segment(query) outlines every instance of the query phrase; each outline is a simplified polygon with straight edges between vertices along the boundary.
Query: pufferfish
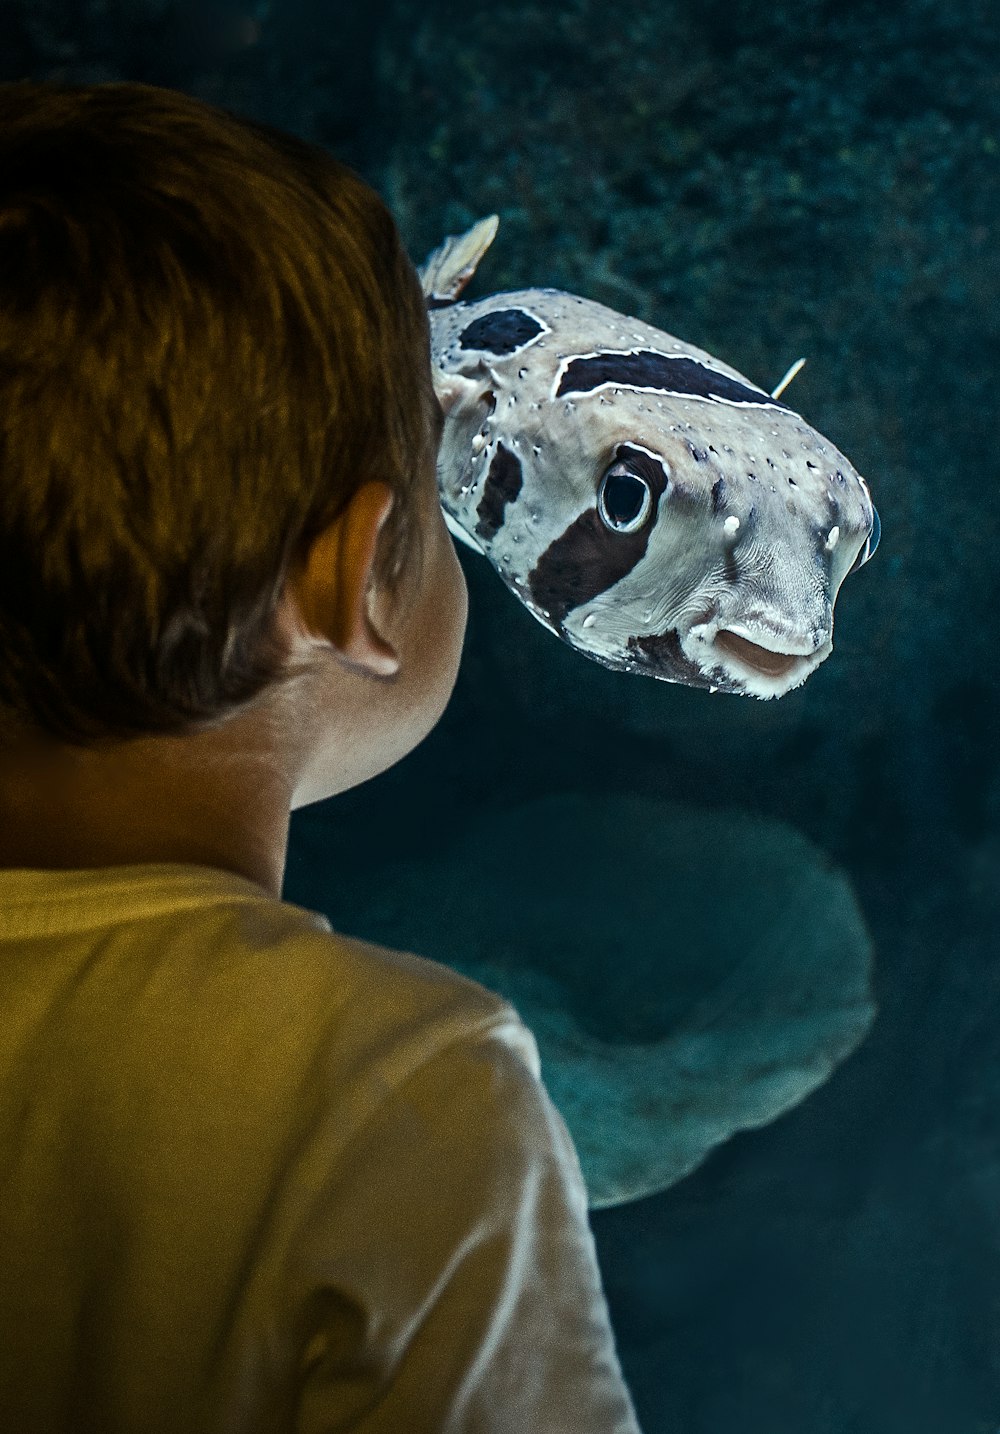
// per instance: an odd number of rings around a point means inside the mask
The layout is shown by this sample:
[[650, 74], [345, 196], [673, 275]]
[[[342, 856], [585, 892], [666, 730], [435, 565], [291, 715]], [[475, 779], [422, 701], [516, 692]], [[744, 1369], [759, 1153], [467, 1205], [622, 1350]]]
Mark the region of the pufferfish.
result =
[[700, 688], [774, 699], [799, 686], [832, 651], [833, 605], [844, 578], [872, 557], [881, 527], [866, 482], [838, 449], [777, 398], [726, 364], [654, 326], [568, 292], [543, 287], [498, 293], [474, 302], [457, 302], [499, 227], [494, 214], [436, 248], [419, 271], [428, 305], [435, 390], [445, 415], [437, 475], [443, 515], [453, 536], [487, 558], [530, 614], [573, 648], [606, 667]]

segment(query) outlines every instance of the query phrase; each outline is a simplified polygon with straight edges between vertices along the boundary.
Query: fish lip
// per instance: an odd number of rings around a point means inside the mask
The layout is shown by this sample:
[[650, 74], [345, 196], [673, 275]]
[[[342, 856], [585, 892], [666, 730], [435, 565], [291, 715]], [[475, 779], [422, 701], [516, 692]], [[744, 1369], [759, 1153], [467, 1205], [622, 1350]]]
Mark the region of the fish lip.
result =
[[[779, 633], [773, 621], [761, 626], [747, 622], [721, 622], [714, 616], [691, 627], [682, 643], [682, 649], [692, 662], [697, 663], [708, 680], [722, 690], [741, 692], [763, 698], [779, 697], [799, 686], [833, 652], [832, 632], [828, 630], [808, 634], [786, 628]], [[737, 640], [730, 644], [717, 642], [722, 633], [730, 633]], [[773, 662], [762, 654], [773, 654]], [[741, 643], [749, 644], [750, 650], [742, 648]]]
[[730, 666], [734, 660], [740, 666], [746, 667], [766, 678], [782, 680], [791, 676], [809, 663], [810, 654], [783, 652], [750, 640], [728, 628], [720, 628], [716, 634], [712, 647], [724, 655], [724, 666]]
[[811, 657], [830, 641], [830, 631], [802, 633], [788, 629], [776, 630], [773, 624], [757, 626], [746, 622], [735, 621], [719, 623], [714, 638], [725, 632], [731, 633], [756, 647], [779, 657]]

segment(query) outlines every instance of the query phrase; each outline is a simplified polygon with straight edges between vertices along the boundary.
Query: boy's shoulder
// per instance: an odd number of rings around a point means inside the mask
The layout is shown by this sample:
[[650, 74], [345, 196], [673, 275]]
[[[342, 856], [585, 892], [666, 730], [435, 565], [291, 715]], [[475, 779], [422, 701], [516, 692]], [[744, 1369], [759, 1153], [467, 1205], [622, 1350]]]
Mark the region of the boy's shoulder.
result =
[[231, 1031], [240, 1028], [247, 1046], [281, 1047], [283, 1034], [315, 1048], [325, 1045], [341, 1068], [369, 1068], [378, 1061], [412, 1069], [440, 1049], [455, 1042], [503, 1029], [519, 1045], [526, 1030], [510, 1003], [473, 980], [437, 961], [336, 931], [321, 913], [288, 902], [263, 898], [258, 901], [221, 905], [189, 913], [189, 946], [186, 959], [177, 966], [178, 980], [186, 980], [181, 967], [189, 965], [198, 987], [201, 1018], [214, 1019]]
[[384, 1012], [443, 1014], [453, 1009], [491, 1019], [502, 1018], [512, 1010], [508, 1002], [467, 976], [438, 961], [333, 929], [322, 913], [285, 901], [265, 900], [253, 905], [232, 908], [228, 953], [248, 981], [262, 981], [270, 991], [278, 984], [293, 997], [322, 997], [340, 1010], [350, 1002], [361, 1003], [373, 1017], [375, 1005]]
[[[445, 1049], [494, 1036], [537, 1075], [537, 1048], [510, 1003], [439, 962], [333, 930], [321, 913], [274, 897], [253, 882], [205, 867], [154, 866], [67, 872], [11, 871], [0, 874], [7, 1023], [10, 1031], [44, 1026], [53, 1081], [62, 1060], [66, 1082], [83, 1088], [88, 1080], [139, 1110], [149, 1127], [174, 1123], [178, 1111], [237, 1109], [244, 1124], [256, 1108], [264, 1125], [288, 1111], [305, 1111], [331, 1101], [356, 1105], [359, 1118]], [[7, 1051], [15, 1063], [24, 1040]]]
[[485, 1038], [503, 1066], [522, 1069], [526, 1080], [539, 1078], [538, 1050], [533, 1037], [508, 1001], [441, 963], [335, 931], [321, 914], [274, 898], [188, 912], [187, 936], [178, 924], [168, 983], [180, 1002], [179, 1018], [197, 1032], [193, 1045], [176, 1023], [167, 1045], [180, 1041], [185, 1084], [207, 1102], [234, 1100], [242, 1119], [271, 1129], [290, 1120], [309, 1127], [335, 1105], [339, 1139], [368, 1125], [384, 1102], [431, 1062], [460, 1068], [463, 1051], [477, 1049]]

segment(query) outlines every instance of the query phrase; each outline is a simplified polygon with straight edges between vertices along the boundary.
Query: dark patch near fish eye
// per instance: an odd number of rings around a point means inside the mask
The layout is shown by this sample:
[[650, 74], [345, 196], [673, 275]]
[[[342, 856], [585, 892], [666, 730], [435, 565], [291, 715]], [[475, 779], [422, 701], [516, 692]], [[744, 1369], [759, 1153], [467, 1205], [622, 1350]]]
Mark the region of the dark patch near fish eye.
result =
[[604, 592], [627, 575], [645, 555], [656, 506], [655, 501], [651, 508], [651, 519], [631, 533], [611, 533], [601, 520], [595, 507], [586, 510], [551, 543], [528, 576], [528, 586], [534, 601], [558, 624], [562, 624], [569, 612]]
[[571, 359], [562, 377], [556, 395], [590, 392], [606, 383], [650, 389], [676, 396], [689, 395], [732, 403], [749, 403], [783, 409], [787, 406], [767, 394], [707, 368], [693, 359], [682, 356], [671, 357], [651, 351], [642, 351], [635, 353], [608, 353]]
[[713, 513], [717, 514], [722, 511], [726, 504], [726, 483], [724, 477], [720, 477], [711, 489], [712, 509]]
[[626, 443], [621, 443], [616, 446], [615, 452], [617, 461], [626, 463], [630, 468], [648, 481], [651, 487], [654, 500], [654, 510], [657, 501], [665, 490], [668, 480], [668, 471], [665, 460], [659, 460], [643, 450]]
[[516, 499], [521, 490], [523, 479], [522, 466], [517, 457], [500, 442], [489, 468], [482, 497], [477, 507], [476, 535], [487, 540], [493, 538], [502, 526], [506, 505]]
[[466, 350], [482, 350], [499, 356], [509, 355], [543, 332], [543, 326], [532, 316], [520, 309], [505, 309], [492, 312], [473, 320], [459, 335], [459, 345]]
[[627, 646], [628, 653], [638, 660], [638, 665], [646, 670], [668, 677], [692, 687], [706, 688], [723, 685], [719, 680], [713, 681], [703, 673], [701, 668], [683, 653], [677, 629], [672, 629], [665, 633], [630, 637]]

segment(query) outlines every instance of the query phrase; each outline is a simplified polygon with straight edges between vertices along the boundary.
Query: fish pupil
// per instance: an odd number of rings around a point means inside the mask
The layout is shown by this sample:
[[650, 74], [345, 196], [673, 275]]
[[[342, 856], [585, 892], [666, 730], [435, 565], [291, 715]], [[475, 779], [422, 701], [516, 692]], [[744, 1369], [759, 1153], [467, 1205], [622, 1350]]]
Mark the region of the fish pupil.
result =
[[612, 470], [606, 475], [601, 492], [601, 515], [609, 526], [616, 528], [628, 527], [639, 516], [650, 491], [645, 480], [626, 470]]

